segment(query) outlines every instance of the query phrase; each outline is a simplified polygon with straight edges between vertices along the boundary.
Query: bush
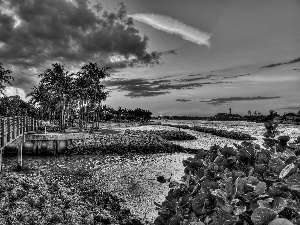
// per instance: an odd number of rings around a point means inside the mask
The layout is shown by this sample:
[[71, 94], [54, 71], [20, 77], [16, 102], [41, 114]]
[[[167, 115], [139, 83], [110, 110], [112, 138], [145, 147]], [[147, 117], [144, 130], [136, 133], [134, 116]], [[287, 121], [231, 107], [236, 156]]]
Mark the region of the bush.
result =
[[56, 173], [48, 174], [27, 176], [20, 174], [13, 173], [9, 174], [0, 174], [1, 183], [0, 184], [0, 224], [22, 224], [27, 225], [54, 224], [58, 223], [63, 224], [93, 224], [102, 223], [106, 224], [141, 225], [145, 224], [132, 215], [128, 209], [122, 208], [120, 204], [123, 200], [110, 193], [104, 192], [97, 189], [97, 181], [89, 179], [76, 183], [70, 183], [65, 179], [66, 174], [62, 175], [57, 169]]
[[[249, 142], [244, 141], [239, 145], [235, 144], [235, 148], [226, 146], [222, 148], [216, 145], [212, 146], [209, 150], [200, 149], [194, 157], [183, 160], [184, 170], [184, 175], [180, 182], [171, 181], [169, 185], [170, 189], [165, 200], [161, 205], [156, 203], [159, 216], [155, 220], [155, 225], [171, 225], [176, 224], [180, 225], [199, 224], [223, 225], [226, 220], [226, 224], [239, 225], [249, 224], [250, 225], [260, 225], [267, 224], [279, 217], [288, 219], [295, 224], [300, 224], [300, 175], [298, 166], [300, 161], [300, 157], [295, 154], [295, 150], [299, 150], [299, 145], [295, 147], [287, 144], [288, 138], [284, 136], [273, 142], [265, 142], [265, 148], [261, 148]], [[270, 127], [270, 124], [265, 124], [269, 136], [275, 133], [276, 126]]]
[[185, 148], [179, 145], [171, 143], [157, 135], [145, 132], [139, 131], [126, 131], [124, 134], [96, 135], [95, 136], [85, 140], [78, 140], [74, 141], [67, 146], [66, 155], [89, 154], [126, 154], [133, 153], [142, 154], [165, 153], [173, 153], [178, 152], [191, 153], [195, 153], [196, 150], [194, 149]]
[[127, 130], [126, 129], [125, 134], [132, 135], [137, 135], [141, 133], [147, 135], [156, 135], [166, 140], [193, 140], [197, 139], [196, 137], [183, 131], [167, 130], [151, 130], [145, 131], [135, 130]]

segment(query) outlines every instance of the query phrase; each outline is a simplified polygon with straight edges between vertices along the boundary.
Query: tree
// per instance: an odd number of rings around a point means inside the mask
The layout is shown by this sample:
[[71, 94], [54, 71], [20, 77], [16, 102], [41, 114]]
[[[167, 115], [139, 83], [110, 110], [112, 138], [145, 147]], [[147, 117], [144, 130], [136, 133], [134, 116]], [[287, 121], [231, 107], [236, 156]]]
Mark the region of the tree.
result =
[[21, 97], [17, 95], [15, 96], [7, 96], [0, 98], [0, 116], [8, 117], [13, 116], [30, 116], [35, 117], [36, 115], [36, 110], [33, 105], [32, 105], [29, 103], [27, 103], [20, 98]]
[[42, 83], [37, 87], [33, 87], [31, 92], [26, 96], [31, 98], [28, 102], [34, 105], [39, 109], [41, 118], [46, 120], [48, 118], [50, 122], [50, 116], [52, 105], [55, 105], [55, 100], [51, 94], [47, 89], [43, 83]]
[[105, 78], [110, 76], [110, 75], [107, 71], [112, 68], [108, 67], [105, 67], [101, 68], [96, 64], [98, 63], [92, 63], [90, 62], [89, 64], [85, 65], [81, 68], [81, 71], [76, 76], [81, 78], [84, 85], [84, 90], [85, 94], [84, 94], [88, 99], [88, 103], [92, 108], [92, 114], [93, 128], [96, 117], [96, 108], [100, 106], [101, 102], [105, 100], [108, 96], [109, 92], [105, 92], [105, 86], [101, 84], [101, 80]]
[[54, 113], [54, 115], [57, 108], [60, 115], [60, 121], [61, 129], [65, 129], [66, 126], [65, 121], [69, 114], [68, 113], [70, 103], [73, 99], [72, 94], [73, 96], [74, 90], [74, 81], [73, 74], [69, 75], [68, 71], [65, 71], [64, 66], [57, 63], [53, 64], [51, 69], [46, 69], [43, 73], [38, 76], [42, 78], [37, 88], [35, 87], [29, 95], [33, 97], [33, 101], [37, 102], [44, 108], [48, 110], [49, 118], [50, 120], [50, 115]]
[[75, 88], [74, 96], [76, 99], [78, 103], [79, 115], [79, 125], [81, 130], [83, 117], [84, 115], [84, 111], [86, 112], [83, 107], [84, 107], [84, 102], [87, 101], [88, 97], [87, 95], [87, 91], [89, 87], [89, 82], [87, 78], [82, 73], [78, 72], [76, 75], [74, 82]]
[[14, 80], [14, 78], [13, 77], [8, 74], [10, 74], [13, 72], [9, 70], [6, 70], [3, 66], [2, 68], [2, 64], [0, 61], [0, 94], [4, 95], [4, 92], [3, 91], [5, 87], [3, 84], [7, 83], [7, 84], [11, 85], [10, 80]]

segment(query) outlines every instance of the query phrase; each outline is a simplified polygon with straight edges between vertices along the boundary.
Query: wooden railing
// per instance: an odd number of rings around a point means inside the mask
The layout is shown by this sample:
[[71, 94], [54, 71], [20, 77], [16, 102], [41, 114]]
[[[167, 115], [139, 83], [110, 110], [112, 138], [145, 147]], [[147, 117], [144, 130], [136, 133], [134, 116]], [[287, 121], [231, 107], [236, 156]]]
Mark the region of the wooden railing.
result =
[[[37, 130], [38, 127], [42, 125], [42, 121], [40, 120], [36, 120], [35, 118], [27, 117], [16, 116], [14, 117], [0, 117], [0, 173], [2, 169], [2, 155], [4, 147], [10, 143], [17, 139], [23, 135], [28, 132]], [[22, 164], [22, 156], [21, 154], [21, 159], [18, 152], [18, 161], [19, 163], [19, 157], [21, 160], [21, 166]], [[20, 148], [23, 148], [21, 143]], [[25, 141], [26, 140], [22, 140], [22, 143]], [[20, 153], [22, 152], [21, 150]]]
[[35, 131], [40, 125], [41, 127], [41, 120], [36, 120], [35, 118], [27, 117], [23, 117], [18, 116], [14, 117], [0, 117], [0, 149], [4, 148], [6, 145], [18, 138], [24, 133], [32, 131]]

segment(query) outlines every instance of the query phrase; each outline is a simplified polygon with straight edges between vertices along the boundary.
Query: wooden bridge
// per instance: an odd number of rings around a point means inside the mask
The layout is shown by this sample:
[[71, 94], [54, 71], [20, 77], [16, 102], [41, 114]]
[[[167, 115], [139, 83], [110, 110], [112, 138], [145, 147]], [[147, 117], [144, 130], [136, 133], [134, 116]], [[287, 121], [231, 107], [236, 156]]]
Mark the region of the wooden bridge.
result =
[[[2, 169], [2, 155], [4, 147], [22, 136], [24, 137], [24, 134], [28, 132], [37, 130], [38, 127], [41, 126], [42, 122], [41, 120], [36, 120], [35, 118], [27, 117], [16, 116], [14, 117], [0, 117], [0, 173]], [[22, 155], [20, 156], [18, 152], [18, 160], [21, 156], [22, 159]], [[23, 153], [21, 151], [20, 154], [22, 154]], [[22, 148], [22, 145], [19, 147]], [[22, 144], [24, 141], [23, 139]]]

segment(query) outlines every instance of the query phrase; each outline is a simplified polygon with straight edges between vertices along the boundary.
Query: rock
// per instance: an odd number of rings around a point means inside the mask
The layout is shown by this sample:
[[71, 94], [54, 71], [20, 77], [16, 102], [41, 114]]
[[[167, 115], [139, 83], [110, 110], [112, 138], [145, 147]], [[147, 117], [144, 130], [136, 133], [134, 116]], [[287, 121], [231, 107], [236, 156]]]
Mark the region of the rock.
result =
[[268, 224], [269, 225], [294, 225], [292, 222], [284, 218], [278, 218], [276, 219], [275, 219]]

